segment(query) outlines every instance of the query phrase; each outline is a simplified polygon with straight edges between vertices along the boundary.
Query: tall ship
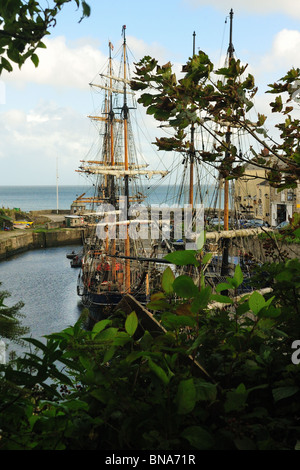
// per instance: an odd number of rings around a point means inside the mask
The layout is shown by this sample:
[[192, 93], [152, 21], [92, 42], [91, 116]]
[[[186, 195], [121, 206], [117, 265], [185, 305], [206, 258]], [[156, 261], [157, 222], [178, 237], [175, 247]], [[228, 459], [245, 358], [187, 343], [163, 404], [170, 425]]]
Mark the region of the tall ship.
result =
[[[109, 42], [109, 58], [106, 72], [99, 75], [101, 82], [92, 82], [90, 86], [103, 94], [101, 112], [88, 117], [99, 126], [99, 144], [95, 158], [82, 161], [78, 171], [94, 180], [94, 195], [88, 199], [84, 194], [75, 201], [80, 206], [90, 206], [90, 211], [85, 211], [84, 218], [86, 227], [81, 271], [78, 278], [77, 291], [86, 306], [116, 306], [125, 294], [132, 294], [139, 302], [146, 303], [152, 291], [160, 287], [160, 276], [165, 266], [164, 253], [182, 249], [195, 249], [195, 238], [186, 236], [192, 225], [197, 235], [202, 234], [197, 231], [197, 206], [202, 206], [203, 212], [200, 216], [207, 231], [214, 230], [227, 232], [240, 227], [235, 215], [234, 190], [226, 179], [222, 181], [218, 169], [200, 160], [195, 153], [196, 139], [200, 139], [199, 148], [209, 148], [214, 145], [213, 131], [205, 135], [191, 124], [190, 133], [191, 146], [188, 151], [172, 159], [166, 170], [151, 170], [144, 158], [138, 158], [133, 136], [132, 115], [136, 107], [133, 91], [130, 86], [129, 60], [127, 55], [126, 29], [123, 25], [122, 34], [121, 58], [117, 73], [114, 68], [112, 56], [113, 45]], [[213, 286], [225, 280], [237, 263], [243, 264], [247, 277], [249, 268], [245, 262], [243, 240], [236, 238], [235, 243], [239, 256], [229, 256], [229, 238], [217, 237], [215, 242], [211, 242], [204, 248], [212, 253], [212, 258], [204, 273], [207, 282]], [[169, 190], [165, 192], [164, 202], [169, 209], [175, 205], [179, 210], [176, 221], [167, 211], [166, 221], [162, 215], [158, 220], [152, 218], [152, 209], [145, 200], [150, 188], [155, 191], [169, 179]], [[230, 37], [227, 55], [228, 62], [233, 57], [232, 30], [233, 13], [231, 9], [230, 16]], [[226, 137], [235, 138], [240, 146], [239, 128], [235, 136], [228, 124]], [[196, 269], [189, 273], [198, 284], [200, 272]], [[184, 268], [172, 266], [175, 276], [183, 273]], [[193, 55], [195, 55], [195, 32], [193, 42]], [[190, 212], [184, 211], [188, 205]]]
[[136, 108], [134, 95], [130, 87], [130, 73], [126, 35], [126, 26], [122, 26], [122, 45], [117, 55], [121, 58], [116, 71], [112, 55], [113, 45], [109, 41], [109, 56], [106, 71], [98, 76], [96, 81], [89, 85], [102, 95], [102, 106], [99, 113], [88, 117], [97, 125], [99, 143], [96, 153], [92, 159], [81, 160], [78, 172], [92, 179], [94, 194], [88, 198], [85, 193], [77, 198], [76, 203], [79, 207], [84, 207], [85, 232], [81, 270], [78, 277], [77, 292], [86, 306], [112, 306], [118, 304], [124, 294], [130, 293], [143, 303], [149, 296], [149, 279], [154, 266], [149, 261], [155, 257], [156, 247], [148, 235], [148, 211], [146, 206], [141, 206], [145, 198], [143, 191], [143, 178], [149, 180], [166, 176], [167, 171], [151, 170], [144, 158], [139, 157], [133, 135], [132, 114]]

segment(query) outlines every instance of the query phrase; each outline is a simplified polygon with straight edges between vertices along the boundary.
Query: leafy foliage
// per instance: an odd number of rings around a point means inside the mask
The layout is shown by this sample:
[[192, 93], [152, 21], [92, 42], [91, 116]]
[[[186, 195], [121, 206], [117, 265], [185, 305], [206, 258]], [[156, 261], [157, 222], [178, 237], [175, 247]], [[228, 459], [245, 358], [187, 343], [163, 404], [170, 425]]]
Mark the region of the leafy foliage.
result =
[[[266, 450], [295, 449], [300, 438], [299, 415], [300, 375], [299, 366], [291, 361], [292, 341], [299, 330], [299, 314], [297, 304], [279, 295], [284, 283], [292, 289], [299, 288], [300, 263], [296, 259], [278, 267], [275, 276], [271, 265], [269, 272], [278, 284], [268, 297], [255, 291], [240, 298], [234, 297], [244, 278], [239, 265], [233, 277], [217, 287], [215, 294], [202, 278], [199, 287], [186, 275], [175, 278], [169, 266], [164, 272], [160, 292], [155, 292], [148, 306], [161, 328], [145, 329], [135, 311], [127, 315], [120, 311], [96, 323], [89, 332], [82, 328], [83, 317], [72, 327], [47, 337], [46, 344], [33, 339], [26, 339], [38, 348], [38, 352], [28, 354], [7, 366], [2, 366], [0, 421], [1, 436], [0, 445], [1, 449], [112, 450], [170, 450], [249, 449]], [[179, 252], [172, 257], [172, 263], [184, 266], [184, 255], [187, 267], [191, 262], [191, 252]], [[208, 261], [201, 251], [192, 253], [200, 268]], [[225, 288], [230, 296], [221, 295]]]
[[10, 296], [9, 292], [5, 291], [0, 291], [0, 338], [11, 341], [15, 343], [22, 343], [20, 337], [28, 333], [28, 328], [22, 326], [20, 319], [24, 316], [20, 311], [24, 305], [21, 301], [16, 304], [12, 306], [7, 306], [6, 301]]
[[52, 6], [45, 8], [36, 0], [22, 1], [24, 0], [2, 0], [0, 6], [0, 76], [4, 69], [10, 73], [13, 69], [13, 63], [16, 63], [20, 68], [29, 57], [37, 68], [39, 61], [37, 50], [46, 47], [42, 41], [45, 36], [50, 34], [50, 30], [56, 23], [56, 19], [58, 14], [67, 3], [75, 2], [77, 8], [82, 7], [82, 18], [90, 15], [90, 6], [83, 0], [52, 0]]
[[[202, 50], [191, 58], [184, 67], [185, 76], [178, 81], [169, 62], [161, 67], [156, 59], [146, 56], [136, 64], [135, 78], [131, 83], [132, 89], [142, 91], [139, 101], [147, 109], [147, 113], [153, 115], [163, 128], [164, 122], [175, 131], [173, 136], [157, 138], [156, 143], [159, 150], [184, 152], [188, 155], [213, 165], [219, 170], [221, 176], [228, 179], [241, 177], [245, 171], [245, 164], [251, 160], [238, 151], [237, 147], [230, 142], [231, 129], [237, 127], [242, 129], [262, 147], [258, 154], [251, 145], [249, 150], [252, 154], [251, 163], [266, 170], [268, 183], [278, 188], [295, 187], [300, 178], [299, 155], [300, 141], [299, 120], [292, 117], [293, 106], [291, 106], [291, 86], [299, 81], [300, 69], [293, 69], [277, 83], [270, 85], [269, 93], [276, 93], [275, 101], [271, 102], [270, 106], [273, 113], [282, 113], [284, 121], [276, 125], [281, 132], [279, 144], [269, 137], [265, 128], [266, 116], [259, 114], [256, 122], [251, 122], [246, 115], [253, 106], [253, 99], [257, 91], [254, 78], [251, 74], [246, 75], [247, 66], [241, 64], [240, 60], [232, 58], [227, 66], [215, 70], [208, 56]], [[191, 125], [200, 127], [202, 131], [214, 135], [215, 146], [208, 150], [201, 148], [194, 149], [194, 142], [189, 141], [186, 129]], [[209, 122], [223, 125], [223, 130], [213, 130], [208, 126]], [[286, 104], [282, 100], [289, 92]]]

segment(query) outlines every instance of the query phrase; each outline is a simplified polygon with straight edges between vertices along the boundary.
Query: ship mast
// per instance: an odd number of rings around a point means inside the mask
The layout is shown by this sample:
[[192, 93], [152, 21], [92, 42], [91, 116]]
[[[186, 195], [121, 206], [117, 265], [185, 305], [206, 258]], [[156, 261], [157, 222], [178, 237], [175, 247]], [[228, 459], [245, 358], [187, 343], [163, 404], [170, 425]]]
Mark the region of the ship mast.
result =
[[[108, 118], [109, 118], [110, 132], [110, 164], [113, 168], [115, 164], [114, 157], [114, 121], [115, 115], [113, 109], [113, 96], [112, 89], [113, 85], [112, 80], [112, 58], [111, 54], [113, 46], [109, 41], [109, 69], [110, 81], [109, 100], [110, 104]], [[111, 202], [114, 206], [116, 202], [115, 191], [115, 180], [113, 176], [111, 179]]]
[[[124, 154], [125, 172], [129, 170], [128, 151], [128, 111], [126, 91], [126, 79], [127, 81], [126, 70], [127, 65], [126, 62], [126, 26], [124, 25], [122, 30], [123, 40], [123, 56], [124, 76], [123, 74], [124, 82], [124, 92], [123, 111], [124, 133]], [[125, 263], [125, 289], [127, 293], [130, 292], [130, 260], [126, 258]], [[125, 195], [127, 203], [127, 213], [128, 215], [129, 203], [129, 175], [125, 173], [124, 177], [125, 187]], [[128, 224], [125, 242], [125, 256], [130, 257], [130, 242], [128, 230]]]
[[[229, 181], [225, 178], [224, 185], [224, 230], [228, 230], [229, 228]], [[233, 11], [231, 8], [230, 15], [230, 33], [228, 51], [229, 66], [231, 61], [233, 57], [234, 49], [232, 41], [232, 29], [233, 15]], [[231, 130], [229, 125], [227, 128], [226, 136], [226, 140], [227, 148], [225, 154], [225, 161], [229, 156], [230, 152], [229, 147], [230, 149], [230, 142]]]
[[[225, 177], [224, 182], [224, 231], [229, 230], [229, 181]], [[223, 251], [222, 260], [221, 275], [225, 276], [228, 274], [229, 250], [229, 239], [224, 238], [223, 243]], [[232, 29], [233, 15], [233, 11], [231, 8], [230, 13], [230, 29], [229, 44], [227, 52], [228, 54], [229, 65], [233, 57], [234, 49], [232, 41]], [[231, 129], [228, 125], [226, 135], [226, 144], [225, 161], [227, 160], [230, 154]]]
[[[189, 203], [193, 209], [194, 193], [193, 189], [194, 179], [194, 163], [195, 155], [194, 138], [194, 134], [195, 130], [194, 123], [192, 123], [191, 130], [191, 135], [190, 156], [190, 175], [189, 196]], [[195, 54], [195, 38], [196, 34], [194, 31], [193, 36], [193, 57]]]

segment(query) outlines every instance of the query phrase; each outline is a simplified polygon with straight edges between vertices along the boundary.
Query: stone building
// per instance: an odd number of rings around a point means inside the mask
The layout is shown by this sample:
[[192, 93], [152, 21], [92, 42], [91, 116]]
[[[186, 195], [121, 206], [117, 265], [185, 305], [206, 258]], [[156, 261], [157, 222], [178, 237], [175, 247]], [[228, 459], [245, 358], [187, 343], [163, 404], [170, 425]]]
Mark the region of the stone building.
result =
[[278, 192], [276, 188], [270, 188], [270, 202], [271, 222], [271, 226], [275, 226], [284, 221], [288, 221], [292, 217], [295, 212], [300, 212], [300, 207], [298, 203], [300, 202], [300, 187], [299, 183], [296, 189], [286, 189], [280, 192]]
[[247, 164], [244, 176], [235, 182], [234, 200], [235, 210], [239, 215], [240, 218], [252, 219], [255, 218], [261, 219], [269, 223], [272, 227], [276, 227], [279, 223], [289, 220], [295, 212], [300, 212], [300, 183], [296, 189], [286, 189], [279, 191], [275, 188], [271, 187], [266, 180], [266, 170], [255, 166], [254, 164]]
[[258, 218], [270, 223], [270, 187], [266, 182], [266, 170], [259, 168], [249, 163], [246, 168], [244, 176], [235, 181], [234, 200], [235, 210], [239, 215], [239, 217], [249, 219]]

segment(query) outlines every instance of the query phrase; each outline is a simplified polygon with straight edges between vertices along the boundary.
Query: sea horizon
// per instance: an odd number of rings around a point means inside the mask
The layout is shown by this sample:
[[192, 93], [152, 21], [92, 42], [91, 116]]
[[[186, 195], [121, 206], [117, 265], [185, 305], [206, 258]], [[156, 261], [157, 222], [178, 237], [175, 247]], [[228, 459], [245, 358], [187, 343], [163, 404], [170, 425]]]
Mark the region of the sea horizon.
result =
[[[70, 210], [72, 204], [74, 200], [84, 193], [86, 198], [94, 195], [94, 186], [68, 184], [64, 185], [25, 185], [4, 185], [0, 186], [0, 208], [9, 209], [18, 209], [24, 212], [47, 210]], [[177, 198], [177, 194], [179, 186], [165, 183], [152, 187], [144, 188], [144, 192], [146, 199], [140, 204], [149, 205], [156, 205], [165, 204], [171, 206], [179, 202]], [[205, 207], [214, 207], [216, 202], [216, 197], [215, 188], [211, 185], [202, 188], [204, 194], [202, 202]], [[181, 197], [180, 204], [188, 204], [188, 192], [186, 187]]]

